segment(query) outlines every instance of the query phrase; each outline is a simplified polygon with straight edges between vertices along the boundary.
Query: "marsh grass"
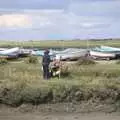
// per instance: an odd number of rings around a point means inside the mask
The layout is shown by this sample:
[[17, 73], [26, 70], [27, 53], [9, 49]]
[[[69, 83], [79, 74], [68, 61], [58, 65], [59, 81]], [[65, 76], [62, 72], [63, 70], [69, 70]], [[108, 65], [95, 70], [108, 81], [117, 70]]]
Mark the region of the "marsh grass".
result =
[[12, 41], [0, 41], [0, 46], [3, 47], [15, 47], [15, 46], [19, 47], [17, 46], [22, 47], [20, 46], [30, 48], [32, 47], [45, 48], [61, 48], [65, 47], [63, 48], [70, 47], [76, 47], [87, 48], [88, 46], [87, 47], [87, 42], [89, 42], [89, 47], [94, 47], [102, 45], [114, 46], [115, 47], [120, 47], [120, 40], [118, 39], [114, 39], [112, 40], [48, 40], [34, 41], [36, 40], [32, 41], [26, 41], [22, 42]]
[[35, 64], [39, 63], [38, 58], [37, 56], [31, 56], [27, 57], [24, 61], [29, 64], [30, 63], [31, 64]]
[[116, 64], [120, 64], [120, 60], [118, 60], [117, 59]]
[[8, 63], [7, 59], [1, 58], [0, 59], [0, 65], [3, 65]]
[[80, 58], [77, 62], [76, 65], [79, 65], [77, 66], [82, 65], [93, 65], [97, 63], [92, 59], [86, 57], [82, 57], [84, 58]]
[[97, 101], [102, 102], [108, 102], [112, 104], [118, 102], [120, 98], [120, 65], [114, 63], [101, 65], [102, 64], [88, 65], [82, 65], [78, 66], [77, 64], [68, 64], [68, 68], [63, 71], [64, 74], [68, 73], [70, 73], [60, 79], [56, 78], [52, 78], [49, 80], [43, 80], [42, 76], [42, 72], [40, 62], [35, 64], [29, 64], [24, 62], [18, 63], [14, 63], [10, 62], [9, 64], [0, 66], [0, 102], [2, 103], [11, 105], [16, 106], [20, 105], [23, 103], [39, 104], [44, 103], [68, 102], [74, 102], [87, 101], [92, 100], [93, 102]]

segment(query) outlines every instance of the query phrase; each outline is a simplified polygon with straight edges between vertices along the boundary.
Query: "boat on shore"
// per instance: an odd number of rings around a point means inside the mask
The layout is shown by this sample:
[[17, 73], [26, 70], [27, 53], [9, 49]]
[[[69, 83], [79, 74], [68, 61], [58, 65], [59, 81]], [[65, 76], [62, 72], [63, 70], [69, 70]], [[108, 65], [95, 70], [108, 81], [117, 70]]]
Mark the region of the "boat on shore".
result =
[[107, 60], [111, 59], [115, 59], [117, 55], [116, 54], [115, 52], [111, 51], [104, 51], [100, 49], [93, 49], [91, 50], [90, 51], [90, 56], [94, 58], [95, 59], [109, 59]]
[[0, 53], [0, 58], [3, 59], [14, 59], [18, 58], [20, 48], [19, 50], [19, 47], [15, 47], [17, 48], [5, 49], [1, 50]]
[[120, 48], [113, 47], [107, 46], [100, 46], [100, 48], [107, 51], [111, 51], [120, 52]]
[[114, 59], [114, 58], [118, 59], [116, 58], [120, 58], [120, 48], [116, 48], [107, 46], [99, 46], [101, 47], [96, 47], [91, 49], [90, 51], [90, 55], [93, 57], [102, 58]]
[[61, 53], [57, 53], [56, 56], [56, 58], [58, 58], [62, 60], [76, 60], [82, 57], [88, 56], [89, 55], [89, 51], [86, 49], [69, 49]]

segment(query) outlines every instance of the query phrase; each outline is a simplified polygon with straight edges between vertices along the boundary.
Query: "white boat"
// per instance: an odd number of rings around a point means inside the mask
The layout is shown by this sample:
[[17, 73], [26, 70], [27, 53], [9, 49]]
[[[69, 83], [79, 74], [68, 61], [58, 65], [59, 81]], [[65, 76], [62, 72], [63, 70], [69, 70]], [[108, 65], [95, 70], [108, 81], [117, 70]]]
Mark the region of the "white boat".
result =
[[9, 49], [7, 48], [0, 48], [0, 51], [3, 51]]
[[100, 48], [104, 50], [112, 51], [116, 51], [120, 52], [120, 48], [111, 47], [107, 46], [101, 46]]
[[108, 52], [104, 52], [92, 50], [90, 50], [90, 56], [94, 57], [95, 58], [106, 58], [111, 59], [116, 58], [116, 54], [114, 53]]
[[0, 58], [4, 58], [9, 59], [18, 58], [19, 52], [19, 47], [14, 48], [9, 49], [1, 51], [0, 52]]
[[7, 55], [15, 53], [19, 53], [19, 49], [20, 51], [19, 47], [17, 47], [15, 48], [8, 49], [6, 50], [0, 51], [0, 55]]
[[87, 50], [83, 49], [79, 49], [79, 51], [68, 51], [64, 53], [62, 53], [56, 54], [56, 57], [54, 58], [60, 58], [62, 60], [75, 60], [81, 58], [79, 57], [84, 57], [88, 55], [89, 53]]

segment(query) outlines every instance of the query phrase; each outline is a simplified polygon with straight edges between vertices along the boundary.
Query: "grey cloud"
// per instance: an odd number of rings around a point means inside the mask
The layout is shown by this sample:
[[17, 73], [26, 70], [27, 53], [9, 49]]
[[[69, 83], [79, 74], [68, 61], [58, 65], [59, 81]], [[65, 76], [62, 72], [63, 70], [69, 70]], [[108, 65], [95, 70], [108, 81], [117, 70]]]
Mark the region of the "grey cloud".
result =
[[0, 2], [0, 8], [13, 9], [11, 8], [20, 9], [54, 9], [52, 8], [57, 9], [64, 8], [69, 4], [70, 0], [6, 0], [2, 1], [2, 0]]
[[88, 2], [84, 2], [80, 3], [80, 2], [75, 3], [73, 2], [69, 7], [68, 11], [70, 11], [82, 16], [109, 16], [109, 17], [111, 16], [116, 17], [120, 16], [120, 9], [119, 11], [120, 6], [120, 2], [119, 0], [117, 1], [112, 1], [112, 0], [110, 1], [106, 0], [108, 1], [104, 1]]

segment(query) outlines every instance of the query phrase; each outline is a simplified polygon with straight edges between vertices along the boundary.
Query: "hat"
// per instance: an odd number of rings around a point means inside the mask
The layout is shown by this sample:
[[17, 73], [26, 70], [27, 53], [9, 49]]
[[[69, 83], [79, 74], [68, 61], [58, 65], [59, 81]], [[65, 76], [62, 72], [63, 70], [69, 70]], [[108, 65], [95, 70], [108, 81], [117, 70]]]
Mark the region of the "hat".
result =
[[47, 49], [43, 52], [46, 54], [50, 53], [49, 52], [49, 50]]

